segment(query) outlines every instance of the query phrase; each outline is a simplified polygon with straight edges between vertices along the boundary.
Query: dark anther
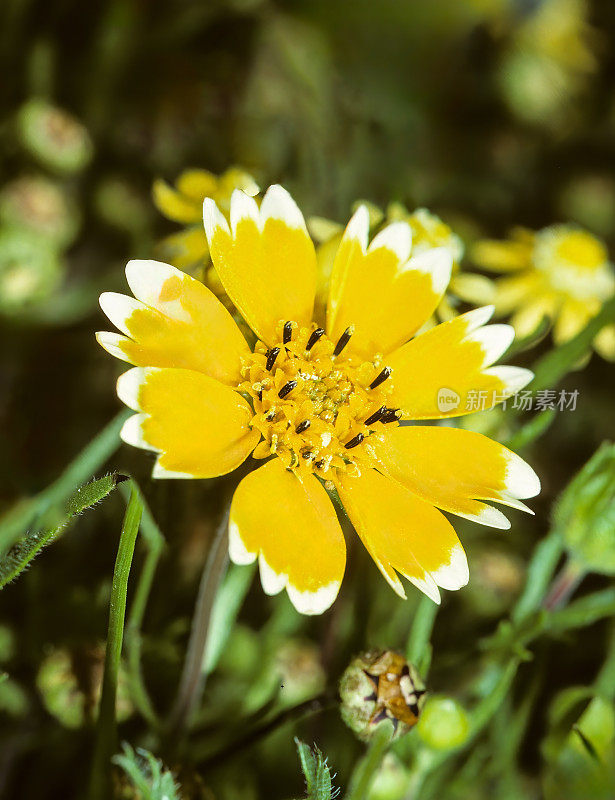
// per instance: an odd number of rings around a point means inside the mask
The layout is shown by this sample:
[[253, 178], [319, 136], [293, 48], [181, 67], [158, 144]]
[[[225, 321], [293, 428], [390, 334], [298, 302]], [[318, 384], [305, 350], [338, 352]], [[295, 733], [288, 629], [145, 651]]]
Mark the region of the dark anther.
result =
[[316, 468], [322, 469], [325, 465], [326, 463], [324, 459], [322, 459], [315, 463]]
[[400, 409], [386, 409], [380, 420], [384, 424], [391, 423], [399, 421], [401, 413]]
[[262, 402], [263, 394], [263, 392], [261, 388], [258, 392], [258, 398], [260, 402]]
[[352, 438], [349, 442], [345, 444], [345, 449], [349, 449], [353, 448], [361, 443], [365, 438], [363, 433], [359, 432], [356, 436]]
[[270, 421], [272, 421], [275, 417], [276, 413], [276, 409], [275, 408], [271, 408], [269, 412], [265, 415], [265, 420]]
[[339, 356], [348, 343], [354, 331], [354, 326], [349, 326], [343, 333], [340, 337], [335, 347], [333, 354], [335, 356]]
[[324, 334], [325, 332], [323, 328], [318, 328], [313, 331], [308, 340], [305, 349], [306, 351], [310, 351], [313, 347]]
[[292, 321], [288, 321], [284, 324], [283, 331], [283, 343], [286, 344], [290, 342], [292, 337]]
[[289, 381], [279, 390], [278, 395], [280, 399], [284, 398], [297, 386], [297, 382], [298, 381], [294, 380]]
[[298, 425], [297, 426], [295, 430], [296, 433], [299, 434], [303, 432], [309, 428], [311, 424], [310, 420], [306, 419]]
[[365, 420], [365, 424], [369, 426], [379, 421], [385, 413], [387, 409], [385, 405], [383, 405], [375, 412], [369, 417]]
[[266, 368], [267, 370], [271, 370], [276, 360], [276, 359], [280, 352], [280, 347], [274, 347], [267, 353]]
[[401, 671], [401, 676], [409, 676], [410, 673], [408, 664], [404, 664]]
[[386, 366], [382, 370], [376, 378], [371, 382], [369, 389], [375, 389], [380, 385], [390, 376], [392, 371], [390, 367]]
[[309, 450], [303, 450], [301, 454], [303, 458], [307, 460], [311, 458], [312, 456], [312, 451], [308, 449]]

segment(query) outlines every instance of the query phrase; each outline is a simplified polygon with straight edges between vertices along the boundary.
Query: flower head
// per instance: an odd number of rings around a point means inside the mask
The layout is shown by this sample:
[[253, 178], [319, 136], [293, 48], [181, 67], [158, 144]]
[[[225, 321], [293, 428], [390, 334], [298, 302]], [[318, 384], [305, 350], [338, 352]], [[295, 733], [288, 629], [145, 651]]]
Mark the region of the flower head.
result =
[[[475, 245], [472, 254], [474, 261], [482, 268], [508, 274], [498, 281], [494, 301], [497, 311], [502, 314], [513, 314], [511, 322], [519, 336], [524, 337], [533, 334], [545, 317], [554, 322], [553, 338], [557, 344], [566, 342], [582, 330], [615, 291], [615, 273], [604, 244], [584, 229], [568, 225], [553, 225], [535, 233], [524, 229], [514, 229], [508, 241], [482, 240]], [[594, 348], [606, 358], [615, 359], [615, 325], [603, 329], [594, 341]]]
[[[468, 581], [467, 557], [451, 525], [438, 508], [496, 527], [510, 527], [508, 520], [487, 500], [525, 509], [521, 500], [539, 492], [539, 482], [532, 469], [508, 449], [476, 433], [444, 427], [400, 427], [399, 420], [429, 420], [469, 413], [471, 392], [483, 391], [489, 407], [516, 392], [532, 378], [526, 369], [490, 365], [508, 348], [514, 334], [508, 325], [485, 326], [493, 309], [481, 308], [415, 336], [436, 308], [449, 281], [452, 259], [446, 248], [435, 248], [413, 256], [411, 228], [403, 221], [386, 226], [369, 242], [369, 215], [363, 206], [353, 215], [342, 237], [333, 267], [325, 316], [313, 318], [317, 273], [316, 254], [299, 208], [281, 186], [272, 186], [260, 204], [239, 190], [232, 194], [229, 222], [212, 199], [204, 202], [204, 220], [212, 260], [229, 297], [257, 337], [252, 349], [221, 302], [201, 283], [170, 266], [156, 262], [130, 261], [125, 272], [135, 299], [114, 293], [102, 294], [101, 307], [122, 333], [98, 333], [98, 342], [116, 357], [137, 365], [118, 379], [118, 395], [136, 414], [126, 422], [121, 435], [127, 443], [157, 452], [154, 477], [208, 478], [231, 472], [252, 453], [259, 459], [275, 456], [241, 480], [232, 501], [229, 529], [230, 556], [235, 563], [259, 562], [262, 585], [269, 595], [286, 588], [293, 603], [302, 613], [321, 613], [337, 596], [345, 566], [345, 541], [328, 490], [335, 489], [366, 548], [393, 589], [405, 598], [398, 572], [439, 603], [439, 588], [458, 589]], [[442, 386], [457, 394], [459, 407], [439, 408], [438, 394]]]

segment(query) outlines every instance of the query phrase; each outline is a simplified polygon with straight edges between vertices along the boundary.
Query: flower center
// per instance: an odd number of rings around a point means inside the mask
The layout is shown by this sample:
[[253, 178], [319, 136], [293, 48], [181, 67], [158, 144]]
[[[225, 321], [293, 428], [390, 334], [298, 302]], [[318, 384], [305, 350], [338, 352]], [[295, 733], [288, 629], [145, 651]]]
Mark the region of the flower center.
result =
[[331, 341], [322, 329], [313, 324], [309, 327], [299, 327], [295, 322], [289, 321], [279, 325], [279, 340], [271, 349], [259, 341], [251, 355], [243, 361], [241, 390], [251, 398], [255, 414], [250, 424], [262, 434], [263, 439], [254, 452], [255, 457], [264, 458], [274, 454], [280, 457], [288, 468], [301, 472], [312, 472], [326, 480], [337, 470], [359, 475], [362, 467], [371, 464], [375, 456], [368, 438], [382, 425], [399, 421], [399, 411], [387, 406], [387, 398], [391, 391], [390, 368], [383, 364], [382, 356], [376, 355], [372, 361], [365, 361], [347, 352], [346, 348], [352, 336], [352, 328], [348, 328], [336, 342]]

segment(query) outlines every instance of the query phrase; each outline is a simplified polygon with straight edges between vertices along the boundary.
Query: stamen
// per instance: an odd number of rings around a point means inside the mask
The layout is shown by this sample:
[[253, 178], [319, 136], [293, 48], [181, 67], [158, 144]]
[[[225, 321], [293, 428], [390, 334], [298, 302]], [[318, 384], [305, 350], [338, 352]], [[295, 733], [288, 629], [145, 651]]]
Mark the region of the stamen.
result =
[[295, 433], [299, 434], [305, 431], [310, 427], [311, 423], [310, 419], [306, 419], [298, 425], [295, 429]]
[[262, 387], [258, 392], [258, 398], [260, 402], [262, 402], [263, 394], [263, 392]]
[[376, 412], [374, 412], [371, 416], [366, 419], [364, 424], [369, 426], [379, 421], [387, 410], [386, 405], [382, 405]]
[[276, 360], [276, 359], [280, 352], [280, 347], [273, 347], [268, 353], [266, 363], [266, 368], [269, 372], [271, 370]]
[[285, 398], [297, 385], [297, 380], [291, 380], [286, 383], [278, 392], [278, 397], [281, 399]]
[[386, 366], [382, 370], [376, 378], [372, 382], [369, 387], [371, 389], [375, 389], [380, 385], [390, 376], [392, 371], [390, 367]]
[[345, 449], [351, 449], [360, 444], [365, 438], [363, 433], [360, 432], [348, 442], [344, 445]]
[[346, 329], [340, 337], [335, 347], [333, 354], [334, 356], [338, 356], [343, 350], [345, 348], [354, 332], [354, 326], [352, 325]]
[[313, 455], [311, 450], [307, 449], [309, 450], [306, 450], [301, 453], [302, 457], [306, 460], [308, 460], [313, 457], [311, 456]]
[[381, 417], [380, 420], [383, 424], [385, 424], [399, 421], [401, 417], [401, 409], [387, 409]]
[[324, 334], [325, 330], [321, 328], [317, 328], [317, 329], [313, 331], [308, 340], [305, 349], [306, 351], [310, 351], [312, 348]]
[[274, 420], [276, 413], [276, 409], [274, 405], [265, 416], [265, 420], [270, 421]]
[[283, 343], [286, 344], [290, 342], [292, 338], [292, 333], [293, 327], [291, 321], [287, 321], [283, 327]]
[[325, 466], [326, 462], [324, 459], [322, 459], [315, 463], [315, 467], [319, 469], [321, 469]]

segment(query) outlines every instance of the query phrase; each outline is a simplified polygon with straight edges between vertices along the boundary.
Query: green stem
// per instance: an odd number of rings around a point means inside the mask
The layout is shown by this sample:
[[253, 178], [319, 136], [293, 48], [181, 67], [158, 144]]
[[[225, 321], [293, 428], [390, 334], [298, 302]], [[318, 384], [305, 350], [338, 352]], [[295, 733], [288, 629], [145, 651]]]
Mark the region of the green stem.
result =
[[364, 800], [374, 779], [377, 770], [391, 742], [393, 731], [392, 723], [383, 722], [378, 727], [370, 743], [367, 753], [355, 768], [347, 795], [345, 800]]
[[420, 600], [413, 621], [406, 648], [407, 660], [416, 666], [421, 675], [424, 679], [429, 668], [430, 654], [430, 640], [439, 606], [428, 597], [423, 595]]
[[544, 609], [548, 611], [555, 611], [565, 605], [581, 582], [586, 573], [585, 569], [570, 559], [568, 559], [553, 582], [542, 604]]
[[89, 800], [108, 800], [110, 793], [110, 761], [117, 748], [117, 736], [115, 712], [117, 684], [122, 648], [126, 607], [128, 582], [142, 511], [142, 506], [137, 492], [133, 490], [125, 515], [114, 569], [110, 603], [108, 630], [101, 699], [97, 727], [97, 734], [88, 796]]
[[511, 614], [513, 622], [518, 623], [540, 607], [555, 569], [563, 551], [562, 537], [555, 530], [537, 544], [528, 568], [525, 587]]
[[203, 666], [206, 662], [206, 651], [213, 605], [222, 579], [228, 563], [228, 523], [229, 511], [227, 510], [214, 536], [202, 575], [192, 623], [190, 636], [177, 696], [169, 716], [168, 727], [168, 734], [171, 741], [183, 733], [190, 723], [190, 717], [198, 705], [205, 685], [206, 675]]

